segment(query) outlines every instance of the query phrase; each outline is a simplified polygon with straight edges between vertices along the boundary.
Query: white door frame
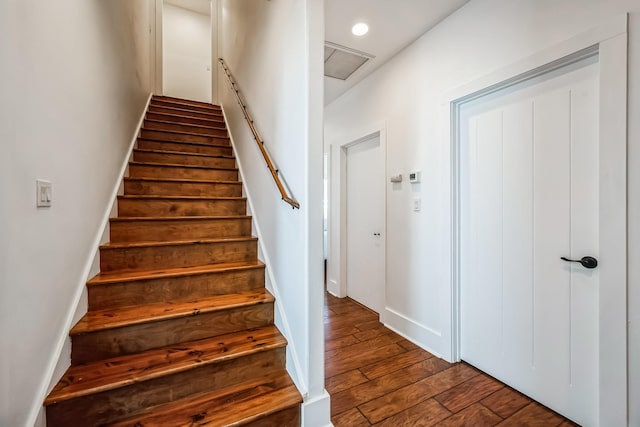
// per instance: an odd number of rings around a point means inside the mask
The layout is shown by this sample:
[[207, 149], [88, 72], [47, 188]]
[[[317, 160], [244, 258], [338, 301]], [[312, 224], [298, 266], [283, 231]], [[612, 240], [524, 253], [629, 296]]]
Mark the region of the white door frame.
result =
[[[330, 239], [335, 238], [339, 239], [338, 253], [328, 254], [328, 262], [333, 259], [337, 261], [337, 273], [338, 283], [332, 280], [328, 280], [327, 287], [329, 292], [341, 298], [347, 296], [347, 264], [346, 260], [347, 248], [346, 212], [347, 200], [347, 191], [346, 187], [347, 175], [347, 149], [352, 146], [378, 136], [384, 160], [384, 170], [385, 184], [387, 179], [386, 123], [379, 123], [367, 127], [338, 138], [330, 146], [330, 161], [331, 167], [330, 176], [338, 181], [335, 187], [329, 182], [329, 200], [339, 201], [337, 206], [329, 206], [329, 222], [328, 226], [329, 240], [329, 248], [333, 247]], [[386, 271], [386, 249], [387, 243], [386, 228], [386, 212], [387, 188], [386, 183], [383, 192], [383, 200], [384, 206], [382, 231], [383, 235], [384, 279], [384, 299], [386, 307]], [[336, 213], [337, 208], [337, 224], [332, 224], [331, 218], [335, 216], [331, 213]], [[331, 195], [332, 188], [336, 188], [338, 194]], [[383, 318], [384, 306], [379, 314]], [[331, 175], [334, 170], [337, 175]]]
[[[589, 31], [448, 93], [443, 103], [443, 114], [450, 126], [445, 131], [445, 136], [450, 143], [451, 179], [451, 286], [443, 301], [450, 310], [443, 332], [449, 333], [450, 353], [443, 356], [450, 361], [460, 361], [460, 187], [459, 112], [463, 104], [479, 97], [527, 80], [571, 63], [590, 55], [598, 54], [600, 67], [600, 105], [599, 140], [605, 142], [600, 144], [599, 152], [600, 210], [600, 253], [612, 255], [600, 263], [599, 319], [599, 420], [601, 426], [626, 426], [628, 409], [627, 384], [627, 230], [626, 197], [627, 175], [626, 169], [627, 147], [627, 15], [625, 14], [607, 24]], [[624, 206], [619, 212], [612, 212], [603, 206]]]
[[155, 43], [155, 56], [153, 66], [155, 71], [154, 88], [154, 93], [158, 95], [163, 95], [163, 20], [163, 0], [155, 0], [155, 31], [154, 35]]
[[213, 104], [219, 104], [218, 74], [219, 72], [218, 60], [219, 48], [219, 36], [220, 32], [219, 29], [221, 14], [221, 6], [217, 0], [211, 0], [210, 18], [211, 42], [211, 61], [210, 65], [211, 77], [211, 99]]

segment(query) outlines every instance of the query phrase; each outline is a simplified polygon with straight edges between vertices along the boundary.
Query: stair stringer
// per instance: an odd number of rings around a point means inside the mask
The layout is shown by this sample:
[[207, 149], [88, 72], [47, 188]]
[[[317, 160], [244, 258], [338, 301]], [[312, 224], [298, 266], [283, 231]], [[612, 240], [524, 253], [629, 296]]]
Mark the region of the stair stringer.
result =
[[[239, 179], [243, 183], [242, 188], [247, 200], [247, 214], [252, 217], [252, 223], [253, 231], [258, 239], [258, 258], [262, 260], [266, 265], [265, 273], [265, 286], [270, 293], [275, 297], [275, 324], [288, 341], [286, 351], [286, 366], [288, 372], [303, 398], [306, 401], [308, 397], [308, 387], [304, 379], [303, 371], [301, 367], [295, 341], [291, 339], [293, 335], [291, 331], [290, 324], [286, 313], [279, 301], [283, 301], [280, 295], [277, 283], [269, 266], [272, 265], [269, 258], [269, 255], [264, 246], [265, 241], [255, 215], [252, 215], [253, 207], [251, 192], [245, 184], [242, 161], [240, 157], [236, 155], [236, 161], [239, 173]], [[228, 134], [234, 153], [237, 153], [235, 141], [230, 128], [228, 128]], [[225, 123], [229, 123], [224, 106], [220, 106], [225, 119]]]
[[87, 289], [86, 285], [88, 280], [99, 272], [100, 246], [109, 241], [109, 219], [116, 216], [117, 208], [117, 196], [123, 193], [123, 178], [128, 175], [128, 166], [147, 112], [153, 93], [149, 93], [148, 98], [142, 110], [140, 118], [135, 129], [127, 152], [123, 159], [121, 168], [117, 177], [106, 208], [94, 239], [88, 252], [90, 255], [86, 258], [85, 266], [79, 276], [77, 288], [65, 317], [65, 321], [60, 331], [56, 346], [51, 356], [37, 394], [34, 398], [26, 425], [36, 425], [40, 419], [44, 420], [45, 408], [42, 404], [51, 390], [60, 379], [64, 373], [71, 365], [71, 340], [69, 331], [72, 327], [88, 310]]

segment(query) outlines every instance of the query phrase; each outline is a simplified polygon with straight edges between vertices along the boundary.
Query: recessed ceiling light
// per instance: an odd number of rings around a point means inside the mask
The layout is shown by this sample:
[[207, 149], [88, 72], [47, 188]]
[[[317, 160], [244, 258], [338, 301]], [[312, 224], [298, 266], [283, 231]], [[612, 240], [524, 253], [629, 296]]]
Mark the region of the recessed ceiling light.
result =
[[352, 33], [357, 36], [362, 36], [366, 34], [369, 30], [368, 24], [364, 23], [356, 23], [352, 28]]

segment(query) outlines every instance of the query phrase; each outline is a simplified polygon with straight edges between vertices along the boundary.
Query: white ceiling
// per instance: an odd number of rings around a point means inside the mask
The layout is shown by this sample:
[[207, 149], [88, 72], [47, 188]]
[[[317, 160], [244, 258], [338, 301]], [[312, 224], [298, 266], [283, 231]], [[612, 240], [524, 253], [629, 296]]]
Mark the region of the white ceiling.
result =
[[[375, 58], [370, 60], [355, 72], [345, 81], [327, 77], [324, 78], [325, 105], [333, 101], [422, 35], [470, 0], [325, 0], [325, 40], [331, 42], [373, 55]], [[167, 3], [208, 15], [210, 11], [211, 0], [163, 0]], [[352, 26], [358, 22], [366, 22], [369, 26], [369, 33], [359, 38], [351, 33]]]
[[[346, 81], [325, 77], [325, 104], [329, 103], [345, 92], [445, 18], [470, 0], [325, 0], [325, 40], [376, 56], [350, 76]], [[369, 26], [369, 33], [359, 38], [351, 33], [352, 26], [358, 22], [366, 22]]]
[[211, 1], [209, 0], [164, 0], [165, 3], [171, 4], [182, 8], [187, 9], [206, 15], [210, 15]]

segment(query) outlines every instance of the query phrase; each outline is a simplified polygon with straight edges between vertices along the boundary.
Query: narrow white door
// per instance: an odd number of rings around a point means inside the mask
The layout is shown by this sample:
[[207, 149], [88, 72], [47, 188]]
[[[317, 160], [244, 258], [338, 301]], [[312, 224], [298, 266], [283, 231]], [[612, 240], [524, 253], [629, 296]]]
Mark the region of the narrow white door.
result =
[[347, 295], [379, 314], [384, 307], [385, 295], [384, 212], [384, 159], [379, 136], [375, 137], [348, 147], [346, 151], [346, 191], [346, 229], [347, 239], [346, 264]]
[[165, 95], [207, 102], [212, 102], [212, 81], [211, 77], [212, 59], [212, 53], [211, 34], [212, 30], [211, 13], [211, 2], [207, 0], [192, 0], [188, 7], [180, 7], [167, 0], [163, 1], [163, 26], [162, 30], [163, 42], [163, 91]]
[[461, 114], [461, 355], [463, 359], [582, 425], [596, 425], [598, 418], [598, 316], [599, 271], [560, 258], [579, 259], [586, 256], [599, 258], [598, 85], [598, 64], [596, 56], [524, 83], [481, 98], [462, 107]]

